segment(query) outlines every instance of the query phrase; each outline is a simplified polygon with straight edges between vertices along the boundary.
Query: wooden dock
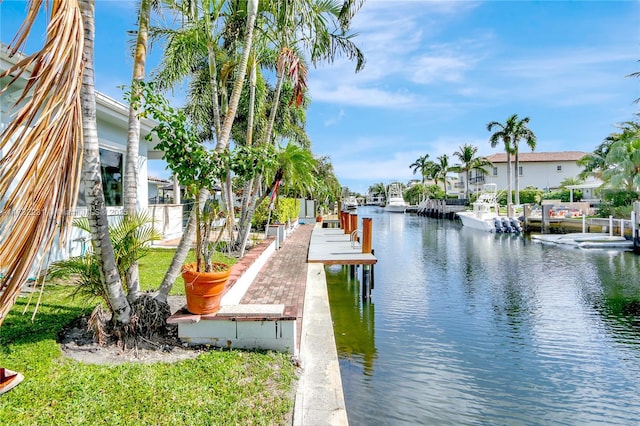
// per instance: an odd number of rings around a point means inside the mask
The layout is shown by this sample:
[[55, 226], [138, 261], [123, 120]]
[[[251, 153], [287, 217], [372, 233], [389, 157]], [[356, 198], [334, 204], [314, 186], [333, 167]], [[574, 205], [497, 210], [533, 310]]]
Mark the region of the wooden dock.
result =
[[312, 233], [308, 255], [308, 263], [322, 263], [326, 265], [373, 265], [377, 263], [377, 258], [371, 253], [362, 253], [362, 246], [357, 242], [353, 243], [349, 234], [345, 234], [343, 229], [335, 228], [324, 228], [320, 226], [316, 226]]

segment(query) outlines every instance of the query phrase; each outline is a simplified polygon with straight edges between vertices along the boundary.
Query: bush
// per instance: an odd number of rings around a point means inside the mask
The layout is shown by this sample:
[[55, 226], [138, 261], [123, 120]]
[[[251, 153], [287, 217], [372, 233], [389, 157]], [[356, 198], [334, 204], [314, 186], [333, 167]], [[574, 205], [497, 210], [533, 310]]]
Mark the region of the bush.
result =
[[[559, 199], [563, 202], [571, 202], [571, 192], [567, 188], [562, 190], [554, 191], [543, 195], [541, 199], [555, 199], [553, 200]], [[574, 190], [573, 197], [573, 202], [578, 202], [582, 200], [583, 195], [581, 191]]]
[[[293, 220], [299, 216], [300, 208], [300, 203], [298, 199], [286, 198], [281, 198], [279, 197], [275, 203], [274, 209], [271, 213], [270, 223], [285, 223], [289, 220]], [[269, 216], [269, 199], [265, 198], [262, 203], [258, 206], [252, 219], [252, 228], [258, 230], [264, 230]]]
[[637, 193], [635, 191], [615, 190], [605, 190], [601, 193], [604, 201], [614, 207], [628, 206], [630, 205], [639, 198]]

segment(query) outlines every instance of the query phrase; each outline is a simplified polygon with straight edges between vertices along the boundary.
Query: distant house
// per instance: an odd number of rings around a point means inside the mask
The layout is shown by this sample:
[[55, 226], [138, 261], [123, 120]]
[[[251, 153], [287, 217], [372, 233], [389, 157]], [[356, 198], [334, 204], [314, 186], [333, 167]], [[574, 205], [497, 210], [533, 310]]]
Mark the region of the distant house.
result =
[[[576, 162], [588, 154], [587, 152], [577, 151], [563, 151], [561, 152], [525, 152], [519, 153], [519, 166], [518, 173], [520, 190], [531, 186], [540, 189], [552, 191], [559, 188], [562, 181], [568, 178], [576, 178], [583, 169]], [[485, 183], [496, 183], [499, 190], [507, 190], [507, 153], [497, 153], [487, 156], [487, 159], [493, 163], [493, 167], [489, 167], [487, 176], [472, 170], [469, 182], [470, 191], [476, 191]], [[512, 189], [514, 189], [515, 179], [513, 168], [511, 172], [512, 182]], [[512, 168], [515, 167], [514, 156], [511, 156]]]

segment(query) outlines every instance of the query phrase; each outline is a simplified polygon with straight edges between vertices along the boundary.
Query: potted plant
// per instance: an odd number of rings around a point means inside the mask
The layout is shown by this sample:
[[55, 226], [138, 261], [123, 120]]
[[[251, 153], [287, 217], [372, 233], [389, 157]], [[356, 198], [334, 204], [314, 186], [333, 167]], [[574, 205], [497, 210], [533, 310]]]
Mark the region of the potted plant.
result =
[[[183, 265], [181, 273], [185, 283], [188, 310], [195, 314], [211, 314], [218, 310], [220, 300], [230, 273], [231, 265], [211, 262], [222, 231], [214, 242], [210, 239], [215, 223], [221, 219], [220, 211], [208, 197], [217, 183], [224, 180], [230, 156], [228, 151], [219, 152], [207, 150], [183, 111], [170, 106], [166, 98], [154, 92], [152, 85], [140, 81], [141, 92], [144, 99], [144, 108], [140, 116], [151, 117], [158, 123], [146, 137], [150, 141], [155, 135], [159, 141], [155, 148], [163, 151], [163, 158], [167, 163], [169, 168], [185, 188], [187, 195], [194, 199], [196, 234], [196, 262]], [[132, 99], [133, 104], [141, 99]]]
[[[139, 82], [144, 103], [144, 109], [140, 116], [152, 118], [158, 123], [145, 138], [152, 141], [154, 134], [159, 141], [155, 148], [163, 151], [163, 159], [194, 201], [196, 232], [196, 263], [182, 265], [182, 274], [185, 284], [188, 311], [197, 314], [215, 313], [230, 273], [231, 265], [211, 262], [224, 228], [212, 241], [211, 234], [223, 217], [215, 202], [207, 199], [218, 183], [225, 182], [229, 171], [246, 179], [253, 176], [267, 164], [274, 161], [275, 155], [271, 145], [250, 147], [237, 145], [233, 153], [226, 149], [221, 152], [207, 149], [201, 139], [196, 129], [192, 126], [183, 110], [173, 108], [163, 96], [154, 92], [152, 84]], [[228, 211], [227, 215], [233, 215], [234, 211]], [[141, 99], [132, 99], [133, 104]]]
[[185, 284], [185, 292], [188, 311], [194, 314], [211, 314], [217, 312], [227, 282], [230, 275], [231, 265], [224, 263], [211, 261], [223, 231], [222, 226], [216, 238], [211, 241], [211, 234], [224, 219], [224, 215], [218, 210], [216, 201], [207, 200], [201, 211], [196, 203], [196, 262], [183, 265], [181, 274]]

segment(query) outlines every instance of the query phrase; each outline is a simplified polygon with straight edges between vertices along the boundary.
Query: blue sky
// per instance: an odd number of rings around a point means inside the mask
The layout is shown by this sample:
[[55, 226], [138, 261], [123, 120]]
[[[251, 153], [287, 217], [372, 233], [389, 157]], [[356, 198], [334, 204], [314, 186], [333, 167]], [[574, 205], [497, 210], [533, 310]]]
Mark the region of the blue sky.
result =
[[[355, 18], [353, 28], [358, 34], [356, 41], [367, 57], [366, 69], [355, 75], [353, 63], [343, 60], [309, 70], [309, 86], [312, 103], [308, 111], [307, 128], [315, 154], [330, 156], [340, 183], [363, 194], [373, 183], [416, 178], [408, 166], [419, 156], [427, 154], [433, 159], [442, 154], [451, 154], [466, 142], [478, 146], [483, 156], [500, 151], [489, 146], [486, 124], [491, 121], [503, 122], [512, 114], [531, 117], [529, 126], [538, 137], [537, 151], [592, 150], [623, 121], [631, 120], [640, 109], [633, 101], [640, 96], [640, 79], [624, 77], [640, 70], [640, 1], [442, 1], [394, 1], [368, 0]], [[135, 29], [135, 2], [96, 0], [96, 87], [102, 92], [121, 101], [121, 91], [116, 87], [130, 82], [132, 61], [128, 52], [127, 30]], [[25, 1], [3, 1], [0, 5], [0, 33], [3, 43], [9, 42], [23, 17]], [[156, 65], [161, 46], [155, 46], [149, 66]], [[150, 174], [166, 177], [170, 172], [151, 169]]]

